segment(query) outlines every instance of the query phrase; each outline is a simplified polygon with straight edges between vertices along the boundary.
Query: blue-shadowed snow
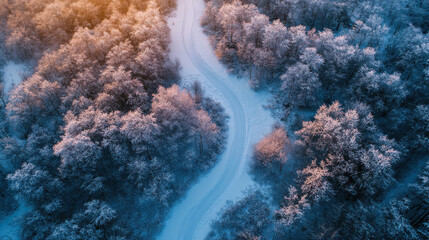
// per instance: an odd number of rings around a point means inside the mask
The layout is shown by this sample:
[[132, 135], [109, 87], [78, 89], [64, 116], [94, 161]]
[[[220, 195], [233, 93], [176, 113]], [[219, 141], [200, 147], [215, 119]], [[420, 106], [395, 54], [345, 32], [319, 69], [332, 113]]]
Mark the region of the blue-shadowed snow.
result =
[[18, 201], [19, 207], [11, 214], [5, 217], [0, 219], [0, 239], [3, 240], [16, 240], [20, 239], [19, 236], [19, 227], [17, 223], [18, 218], [22, 216], [30, 210], [29, 206], [24, 202], [19, 200]]
[[4, 67], [3, 70], [3, 75], [4, 93], [7, 93], [21, 82], [24, 77], [28, 75], [30, 71], [28, 66], [26, 64], [22, 63], [17, 63], [9, 61]]
[[217, 216], [227, 201], [239, 199], [247, 188], [255, 184], [249, 175], [249, 162], [253, 145], [257, 143], [264, 135], [268, 134], [274, 121], [268, 110], [264, 109], [264, 105], [268, 104], [269, 93], [253, 91], [249, 86], [246, 79], [239, 79], [228, 74], [227, 70], [218, 60], [214, 54], [207, 37], [203, 33], [199, 22], [205, 8], [203, 0], [178, 0], [177, 10], [169, 20], [172, 38], [171, 49], [171, 57], [179, 59], [182, 65], [181, 74], [183, 78], [182, 86], [187, 86], [195, 80], [200, 81], [207, 95], [220, 102], [230, 116], [228, 138], [225, 152], [221, 156], [216, 166], [198, 181], [172, 209], [167, 217], [164, 228], [158, 238], [160, 240], [172, 240], [176, 239], [185, 240], [203, 240], [210, 230], [210, 224]]
[[[16, 219], [28, 212], [29, 208], [25, 202], [18, 200], [19, 207], [13, 212], [10, 215], [0, 218], [0, 239], [17, 240], [19, 239], [19, 233]], [[23, 63], [8, 62], [3, 69], [3, 73], [4, 94], [8, 94], [10, 90], [17, 86], [23, 79], [26, 76], [31, 72], [29, 66]], [[5, 168], [10, 167], [2, 165]], [[1, 157], [5, 156], [0, 156]]]

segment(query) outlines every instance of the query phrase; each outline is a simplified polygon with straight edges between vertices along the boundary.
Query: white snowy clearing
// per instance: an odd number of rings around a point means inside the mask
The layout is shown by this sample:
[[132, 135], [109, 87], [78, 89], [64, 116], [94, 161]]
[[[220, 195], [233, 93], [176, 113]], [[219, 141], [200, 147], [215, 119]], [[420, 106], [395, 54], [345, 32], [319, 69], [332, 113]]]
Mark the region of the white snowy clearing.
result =
[[177, 10], [169, 20], [172, 38], [171, 49], [171, 57], [179, 59], [182, 65], [181, 74], [183, 78], [183, 87], [196, 80], [200, 81], [207, 95], [220, 102], [230, 116], [228, 138], [225, 152], [220, 156], [220, 160], [215, 167], [199, 180], [173, 208], [168, 216], [162, 233], [158, 236], [158, 240], [170, 240], [177, 239], [190, 240], [194, 239], [201, 240], [205, 238], [210, 229], [210, 224], [217, 216], [227, 201], [237, 200], [247, 188], [255, 184], [248, 173], [249, 160], [251, 155], [252, 146], [260, 140], [264, 135], [269, 133], [274, 122], [268, 110], [264, 109], [263, 105], [268, 103], [269, 93], [256, 93], [249, 86], [246, 79], [238, 79], [228, 74], [227, 70], [218, 60], [214, 54], [207, 38], [204, 34], [200, 25], [200, 20], [205, 8], [203, 0], [177, 0]]
[[22, 63], [17, 63], [10, 61], [4, 66], [3, 71], [3, 76], [4, 92], [5, 94], [18, 85], [26, 75], [28, 75], [30, 71], [28, 66], [26, 64]]

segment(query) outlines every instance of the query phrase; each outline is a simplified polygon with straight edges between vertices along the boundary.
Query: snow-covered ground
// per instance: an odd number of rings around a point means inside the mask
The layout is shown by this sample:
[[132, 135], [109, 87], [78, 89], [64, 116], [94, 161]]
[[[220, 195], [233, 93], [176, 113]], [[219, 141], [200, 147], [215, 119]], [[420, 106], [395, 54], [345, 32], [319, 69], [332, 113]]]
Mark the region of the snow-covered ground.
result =
[[256, 143], [266, 134], [270, 132], [274, 120], [268, 111], [263, 106], [268, 103], [269, 93], [254, 92], [249, 86], [246, 79], [239, 79], [228, 74], [227, 70], [218, 60], [214, 54], [207, 37], [203, 33], [199, 22], [205, 8], [203, 0], [178, 0], [177, 10], [169, 20], [172, 38], [171, 49], [171, 57], [179, 59], [182, 65], [181, 74], [183, 78], [183, 86], [187, 86], [195, 80], [199, 80], [203, 86], [206, 94], [218, 101], [224, 106], [230, 118], [226, 151], [221, 155], [217, 165], [197, 182], [187, 193], [184, 198], [175, 205], [168, 216], [162, 233], [158, 236], [158, 240], [170, 240], [179, 239], [190, 240], [194, 239], [199, 240], [204, 239], [210, 229], [210, 224], [221, 211], [227, 201], [239, 199], [247, 188], [255, 184], [249, 175], [248, 170], [252, 147]]
[[23, 77], [24, 77], [29, 74], [30, 71], [29, 66], [23, 63], [17, 63], [10, 61], [5, 65], [3, 69], [4, 93], [7, 93], [21, 82]]
[[22, 201], [18, 201], [19, 205], [19, 206], [16, 211], [15, 211], [11, 214], [1, 219], [0, 220], [0, 240], [19, 240], [19, 229], [17, 223], [17, 219], [22, 216], [29, 211], [29, 207], [26, 203]]
[[[19, 205], [18, 209], [9, 215], [3, 218], [0, 218], [0, 240], [6, 239], [11, 240], [18, 240], [18, 227], [16, 223], [16, 219], [26, 213], [30, 208], [22, 201], [18, 201]], [[22, 81], [22, 78], [30, 73], [30, 67], [23, 63], [8, 62], [3, 69], [3, 74], [4, 94], [6, 94], [17, 85]], [[7, 167], [6, 165], [2, 167]]]
[[410, 186], [411, 184], [415, 184], [418, 180], [419, 176], [429, 160], [429, 155], [421, 156], [417, 154], [417, 155], [410, 157], [410, 159], [398, 167], [396, 171], [397, 176], [396, 177], [396, 181], [395, 186], [391, 189], [389, 191], [382, 202], [387, 203], [391, 200], [395, 198], [406, 197], [407, 192], [409, 192]]

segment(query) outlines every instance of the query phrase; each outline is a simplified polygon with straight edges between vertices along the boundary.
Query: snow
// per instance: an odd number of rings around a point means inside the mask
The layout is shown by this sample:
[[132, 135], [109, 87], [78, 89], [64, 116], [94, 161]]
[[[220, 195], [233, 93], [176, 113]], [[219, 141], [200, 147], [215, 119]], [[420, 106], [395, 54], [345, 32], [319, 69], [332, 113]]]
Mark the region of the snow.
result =
[[429, 160], [429, 155], [421, 156], [417, 154], [409, 158], [409, 160], [397, 167], [396, 178], [396, 182], [395, 186], [391, 189], [389, 191], [384, 198], [383, 203], [387, 203], [391, 200], [402, 196], [406, 196], [409, 191], [411, 184], [415, 184], [426, 165]]
[[26, 64], [22, 63], [17, 63], [10, 61], [4, 66], [3, 71], [4, 91], [4, 93], [7, 93], [21, 82], [24, 77], [24, 76], [28, 75], [30, 71], [28, 66]]
[[16, 223], [17, 219], [22, 216], [29, 211], [30, 208], [24, 201], [18, 200], [19, 208], [11, 214], [5, 217], [0, 219], [0, 238], [1, 240], [5, 239], [10, 240], [16, 240], [20, 239], [19, 236], [19, 229], [17, 224]]
[[[0, 239], [18, 240], [19, 228], [16, 223], [16, 219], [22, 216], [29, 211], [29, 207], [24, 201], [18, 200], [19, 207], [12, 213], [0, 219]], [[30, 74], [30, 68], [27, 64], [21, 63], [16, 63], [10, 61], [4, 66], [3, 70], [3, 74], [4, 94], [6, 94], [17, 85], [21, 82], [24, 76]]]
[[171, 58], [180, 60], [182, 66], [181, 73], [183, 80], [182, 85], [187, 86], [197, 79], [201, 82], [206, 94], [218, 101], [224, 106], [229, 116], [229, 128], [226, 151], [221, 155], [216, 166], [198, 181], [177, 204], [173, 207], [168, 216], [163, 230], [157, 239], [162, 240], [182, 239], [189, 240], [194, 239], [203, 240], [210, 230], [210, 223], [215, 220], [227, 201], [239, 200], [246, 189], [256, 184], [249, 175], [248, 170], [253, 145], [257, 143], [262, 137], [270, 132], [274, 120], [268, 110], [263, 107], [268, 104], [270, 95], [266, 92], [255, 92], [249, 86], [246, 79], [242, 79], [229, 75], [227, 70], [219, 61], [214, 54], [207, 37], [205, 36], [199, 23], [205, 7], [203, 0], [178, 0], [178, 6], [174, 16], [168, 19], [172, 37], [171, 50]]

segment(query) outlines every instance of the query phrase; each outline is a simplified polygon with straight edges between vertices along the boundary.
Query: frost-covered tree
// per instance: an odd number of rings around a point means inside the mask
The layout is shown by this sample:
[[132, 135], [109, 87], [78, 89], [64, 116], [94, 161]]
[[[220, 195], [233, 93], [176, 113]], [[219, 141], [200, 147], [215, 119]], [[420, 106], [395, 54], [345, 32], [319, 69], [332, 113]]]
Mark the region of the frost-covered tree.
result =
[[270, 232], [269, 232], [272, 222], [270, 218], [271, 211], [267, 200], [261, 192], [257, 191], [251, 191], [241, 200], [226, 207], [219, 220], [212, 223], [212, 230], [206, 239], [244, 239], [248, 240], [265, 239], [269, 239]]
[[104, 83], [104, 88], [100, 94], [96, 98], [94, 103], [97, 107], [97, 108], [107, 112], [118, 111], [133, 111], [139, 109], [145, 111], [149, 109], [148, 102], [149, 99], [142, 83], [136, 79], [131, 77], [131, 71], [125, 72], [122, 66], [118, 69], [108, 68], [101, 74], [101, 78], [99, 81]]
[[283, 166], [287, 160], [287, 154], [289, 149], [290, 142], [287, 136], [286, 130], [281, 127], [275, 127], [273, 132], [266, 136], [255, 146], [254, 153], [254, 163], [255, 167], [262, 168], [266, 171], [270, 172], [270, 174], [277, 174], [282, 171]]
[[[301, 129], [290, 136], [294, 141], [287, 161], [290, 171], [274, 172], [269, 168], [263, 168], [262, 173], [270, 176], [271, 181], [256, 177], [257, 181], [267, 184], [270, 190], [269, 194], [279, 206], [275, 214], [275, 235], [261, 235], [259, 239], [412, 239], [427, 238], [423, 220], [417, 225], [411, 216], [417, 207], [410, 201], [396, 197], [391, 187], [403, 172], [424, 160], [421, 156], [428, 152], [427, 106], [428, 100], [427, 21], [423, 20], [429, 5], [424, 1], [389, 1], [371, 0], [361, 1], [267, 0], [244, 0], [232, 7], [231, 1], [208, 1], [207, 16], [203, 22], [219, 57], [234, 71], [252, 77], [250, 83], [253, 87], [267, 86], [275, 97], [273, 104], [276, 115], [291, 129], [296, 126]], [[244, 20], [220, 14], [220, 9], [234, 9], [255, 8], [259, 11]], [[266, 160], [270, 157], [261, 158], [262, 146], [278, 146], [278, 138], [273, 138], [274, 132], [255, 146], [254, 159]], [[331, 106], [321, 106], [313, 118], [315, 107], [333, 102]], [[262, 47], [258, 43], [259, 32], [263, 32]], [[230, 31], [226, 31], [222, 21], [227, 21]], [[421, 210], [418, 216], [426, 216], [427, 211]], [[244, 239], [255, 237], [247, 234]], [[257, 21], [268, 18], [269, 22]], [[259, 74], [260, 69], [268, 74]], [[227, 41], [229, 35], [234, 41]], [[262, 171], [255, 172], [259, 177]], [[344, 103], [343, 109], [338, 102]]]
[[[218, 148], [218, 143], [217, 134], [219, 130], [216, 125], [211, 122], [210, 117], [204, 110], [197, 110], [196, 105], [190, 94], [184, 90], [180, 90], [177, 85], [167, 89], [160, 87], [158, 94], [154, 96], [152, 107], [152, 112], [159, 123], [162, 132], [166, 140], [169, 144], [165, 145], [165, 151], [180, 151], [182, 144], [193, 145], [196, 152], [199, 156], [203, 156], [205, 152], [210, 152], [211, 147]], [[173, 154], [171, 157], [175, 158]]]
[[408, 206], [407, 201], [402, 201], [394, 200], [386, 204], [373, 204], [366, 205], [359, 202], [348, 209], [343, 224], [349, 226], [348, 228], [339, 228], [337, 234], [348, 239], [354, 239], [375, 238], [379, 239], [386, 238], [393, 239], [397, 238], [406, 239], [421, 239], [417, 232], [408, 221], [405, 215], [408, 210]]
[[[324, 177], [326, 181], [333, 185], [337, 195], [350, 199], [357, 199], [364, 198], [378, 194], [385, 189], [392, 183], [393, 179], [392, 165], [396, 163], [399, 159], [399, 153], [395, 148], [395, 143], [387, 138], [378, 131], [373, 121], [373, 117], [366, 109], [361, 107], [344, 111], [339, 103], [336, 102], [329, 106], [322, 106], [318, 111], [313, 122], [303, 122], [303, 128], [295, 133], [300, 137], [297, 143], [303, 148], [303, 152], [308, 159], [317, 161], [314, 167], [317, 168], [319, 165], [328, 170], [328, 175]], [[319, 175], [307, 174], [309, 178], [319, 181]]]
[[379, 73], [366, 67], [362, 67], [355, 76], [348, 91], [350, 101], [355, 101], [364, 102], [369, 105], [374, 113], [378, 115], [387, 113], [392, 109], [401, 105], [408, 94], [404, 83], [397, 73], [393, 74]]
[[310, 66], [300, 63], [298, 63], [288, 68], [287, 72], [281, 76], [283, 82], [282, 89], [287, 96], [284, 100], [285, 104], [291, 104], [295, 107], [303, 108], [308, 107], [317, 106], [317, 91], [321, 86], [318, 77], [317, 73], [312, 72], [309, 67]]
[[420, 81], [414, 83], [417, 85], [424, 83], [421, 81], [424, 69], [428, 67], [428, 63], [427, 61], [429, 54], [428, 35], [422, 33], [420, 29], [413, 26], [410, 26], [400, 31], [394, 36], [387, 49], [388, 53], [387, 57], [389, 62], [395, 65], [397, 70], [402, 72], [404, 79], [409, 80], [416, 81]]
[[126, 239], [128, 234], [124, 230], [122, 226], [120, 226], [117, 220], [117, 214], [115, 210], [110, 207], [107, 203], [98, 200], [94, 200], [85, 204], [83, 211], [74, 215], [71, 220], [68, 220], [55, 226], [52, 232], [47, 239], [52, 240], [81, 239], [85, 238], [94, 239]]
[[409, 0], [405, 2], [408, 4], [408, 9], [406, 9], [407, 12], [411, 22], [414, 26], [418, 26], [422, 29], [423, 33], [427, 33], [429, 29], [429, 20], [428, 22], [429, 14], [429, 4], [427, 1], [421, 0], [413, 1]]
[[64, 91], [57, 82], [50, 82], [38, 75], [34, 75], [22, 84], [19, 85], [12, 91], [7, 108], [12, 123], [19, 132], [26, 134], [31, 129], [31, 125], [41, 121], [46, 121], [46, 118], [51, 117], [55, 119], [61, 118], [61, 98], [64, 93]]
[[264, 48], [268, 50], [275, 59], [278, 64], [282, 64], [286, 60], [286, 56], [289, 46], [289, 35], [287, 28], [279, 21], [275, 21], [267, 26], [266, 26], [264, 30], [263, 43]]
[[359, 47], [378, 47], [383, 44], [383, 39], [384, 35], [389, 31], [388, 27], [383, 23], [383, 19], [376, 15], [371, 15], [365, 22], [358, 20], [355, 22], [350, 34], [348, 36], [353, 45], [357, 45]]
[[429, 162], [427, 162], [423, 169], [418, 176], [417, 182], [412, 186], [412, 197], [410, 197], [413, 205], [412, 210], [409, 215], [411, 219], [411, 223], [419, 229], [426, 237], [429, 232], [429, 221], [427, 217], [427, 209], [429, 205]]
[[33, 164], [29, 163], [24, 163], [21, 169], [17, 170], [15, 173], [8, 176], [8, 180], [10, 181], [10, 186], [12, 190], [17, 192], [22, 195], [25, 199], [30, 200], [36, 200], [42, 202], [56, 194], [56, 191], [59, 191], [61, 186], [59, 179], [54, 178], [46, 171], [40, 169]]
[[[19, 194], [33, 207], [21, 220], [22, 239], [125, 239], [152, 238], [157, 232], [172, 202], [182, 195], [191, 182], [202, 172], [213, 166], [217, 155], [222, 149], [226, 127], [226, 116], [221, 105], [201, 94], [197, 97], [175, 85], [178, 80], [178, 63], [170, 62], [168, 56], [170, 37], [165, 15], [175, 5], [170, 1], [75, 1], [67, 0], [47, 1], [1, 1], [0, 8], [1, 27], [0, 32], [0, 43], [5, 38], [7, 53], [22, 58], [32, 58], [35, 63], [34, 74], [12, 91], [8, 100], [7, 113], [8, 121], [4, 128], [6, 135], [1, 137], [1, 149], [12, 169], [8, 177], [10, 189]], [[8, 136], [9, 122], [16, 131], [20, 141]], [[139, 228], [131, 222], [139, 222]]]

